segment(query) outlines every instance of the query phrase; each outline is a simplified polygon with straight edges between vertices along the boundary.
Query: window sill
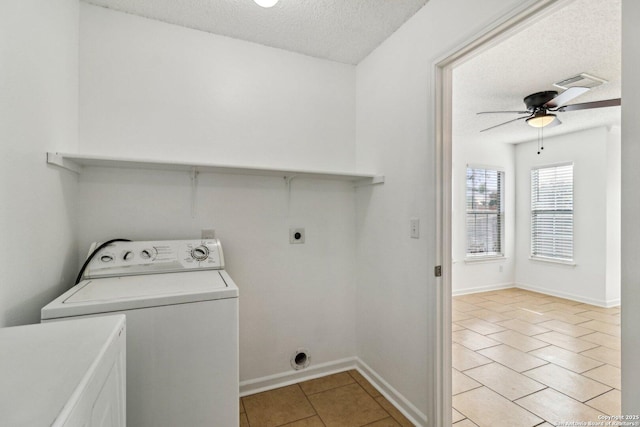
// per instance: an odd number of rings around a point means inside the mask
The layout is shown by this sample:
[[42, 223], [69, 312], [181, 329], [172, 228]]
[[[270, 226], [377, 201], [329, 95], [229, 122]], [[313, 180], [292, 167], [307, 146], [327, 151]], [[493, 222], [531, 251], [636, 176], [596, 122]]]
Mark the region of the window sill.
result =
[[503, 256], [484, 256], [482, 257], [466, 257], [464, 260], [465, 263], [473, 264], [477, 263], [496, 262], [502, 262], [507, 260], [507, 257]]
[[556, 264], [574, 267], [578, 265], [573, 261], [575, 260], [563, 260], [551, 258], [541, 257], [535, 257], [531, 256], [530, 255], [529, 260], [539, 262]]

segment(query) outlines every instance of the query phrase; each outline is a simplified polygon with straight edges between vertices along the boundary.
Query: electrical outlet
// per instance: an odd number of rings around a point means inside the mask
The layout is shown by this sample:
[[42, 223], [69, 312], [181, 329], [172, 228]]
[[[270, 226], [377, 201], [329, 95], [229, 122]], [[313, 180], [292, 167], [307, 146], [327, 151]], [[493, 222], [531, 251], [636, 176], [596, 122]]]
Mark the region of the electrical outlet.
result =
[[201, 232], [201, 238], [204, 239], [214, 239], [215, 237], [215, 230], [213, 229], [202, 229]]
[[415, 218], [411, 218], [413, 219], [410, 219], [410, 237], [416, 239], [420, 238], [419, 237], [419, 219]]
[[305, 242], [305, 229], [303, 228], [290, 228], [289, 233], [289, 240], [291, 244], [304, 244]]

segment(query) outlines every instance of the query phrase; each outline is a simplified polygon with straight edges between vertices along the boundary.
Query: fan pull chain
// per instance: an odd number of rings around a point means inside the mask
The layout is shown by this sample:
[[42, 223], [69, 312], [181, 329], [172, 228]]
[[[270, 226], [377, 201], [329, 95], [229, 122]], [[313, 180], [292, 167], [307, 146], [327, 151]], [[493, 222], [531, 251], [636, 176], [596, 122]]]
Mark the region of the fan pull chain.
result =
[[543, 131], [544, 127], [539, 127], [538, 130], [537, 140], [538, 148], [537, 154], [540, 155], [542, 150], [544, 150], [544, 138]]
[[537, 137], [537, 145], [538, 147], [537, 154], [540, 155], [540, 141], [541, 129], [543, 128], [538, 128]]

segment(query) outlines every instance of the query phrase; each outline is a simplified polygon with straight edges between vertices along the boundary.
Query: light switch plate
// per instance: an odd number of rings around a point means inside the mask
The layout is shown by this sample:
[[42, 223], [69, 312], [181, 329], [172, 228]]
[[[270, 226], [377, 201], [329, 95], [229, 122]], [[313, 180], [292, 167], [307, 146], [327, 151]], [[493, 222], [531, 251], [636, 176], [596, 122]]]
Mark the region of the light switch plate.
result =
[[417, 218], [413, 218], [411, 219], [410, 220], [410, 237], [416, 239], [420, 238], [419, 237], [419, 219]]

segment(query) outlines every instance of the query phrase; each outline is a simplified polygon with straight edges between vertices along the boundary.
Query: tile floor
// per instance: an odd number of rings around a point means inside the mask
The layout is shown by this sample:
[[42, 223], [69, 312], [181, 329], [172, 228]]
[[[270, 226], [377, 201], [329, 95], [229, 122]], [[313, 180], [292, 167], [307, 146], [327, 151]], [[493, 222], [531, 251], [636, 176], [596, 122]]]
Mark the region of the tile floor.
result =
[[619, 307], [607, 309], [538, 293], [515, 288], [453, 297], [453, 427], [523, 427], [556, 425], [564, 421], [599, 422], [598, 415], [620, 415], [620, 311]]
[[414, 426], [411, 422], [407, 419], [394, 407], [357, 371], [352, 370], [252, 395], [242, 397], [240, 401], [240, 427], [274, 427], [278, 426], [299, 427], [358, 427], [362, 426], [383, 427]]

